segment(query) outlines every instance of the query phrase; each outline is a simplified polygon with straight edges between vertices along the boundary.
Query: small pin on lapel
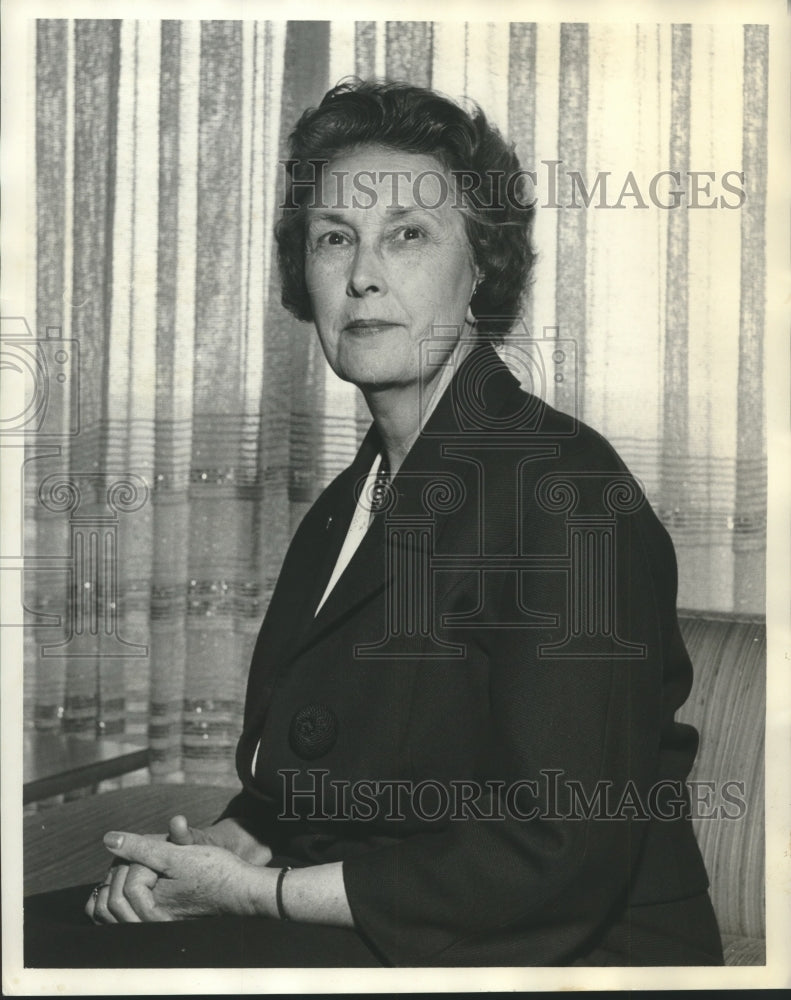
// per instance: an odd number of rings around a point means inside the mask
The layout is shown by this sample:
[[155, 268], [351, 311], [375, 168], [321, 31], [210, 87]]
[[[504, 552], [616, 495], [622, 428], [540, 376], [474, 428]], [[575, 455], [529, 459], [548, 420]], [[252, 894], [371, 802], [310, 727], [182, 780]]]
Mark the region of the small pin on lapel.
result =
[[325, 530], [329, 530], [333, 520], [333, 518], [331, 514], [327, 519]]

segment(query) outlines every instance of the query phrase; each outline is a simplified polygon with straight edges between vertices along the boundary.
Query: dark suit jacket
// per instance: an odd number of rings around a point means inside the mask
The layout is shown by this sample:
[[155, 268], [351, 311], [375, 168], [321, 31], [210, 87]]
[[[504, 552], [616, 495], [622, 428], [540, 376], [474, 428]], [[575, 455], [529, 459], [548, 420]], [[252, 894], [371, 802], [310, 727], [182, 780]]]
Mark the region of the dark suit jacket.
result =
[[[671, 541], [612, 447], [597, 433], [526, 394], [490, 347], [481, 346], [463, 363], [394, 480], [391, 510], [378, 515], [319, 614], [313, 616], [340, 549], [355, 505], [356, 489], [379, 448], [373, 427], [353, 464], [323, 492], [294, 535], [254, 652], [237, 763], [244, 789], [225, 814], [247, 817], [280, 857], [303, 865], [342, 860], [347, 896], [361, 935], [391, 964], [550, 965], [580, 961], [608, 929], [639, 905], [667, 904], [705, 892], [709, 882], [687, 816], [680, 816], [684, 783], [697, 750], [697, 732], [672, 718], [690, 691], [691, 669], [676, 619], [676, 563]], [[408, 782], [396, 800], [393, 781]], [[250, 766], [260, 737], [254, 778]]]

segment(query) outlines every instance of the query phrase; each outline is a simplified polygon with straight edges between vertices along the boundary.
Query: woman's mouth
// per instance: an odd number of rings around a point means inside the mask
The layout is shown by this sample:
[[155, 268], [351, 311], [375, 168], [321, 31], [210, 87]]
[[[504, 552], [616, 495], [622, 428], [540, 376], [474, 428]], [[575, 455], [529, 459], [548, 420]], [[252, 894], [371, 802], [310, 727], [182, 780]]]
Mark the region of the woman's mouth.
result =
[[371, 334], [402, 326], [403, 324], [383, 318], [372, 318], [370, 319], [358, 319], [351, 321], [343, 327], [344, 331], [356, 334]]

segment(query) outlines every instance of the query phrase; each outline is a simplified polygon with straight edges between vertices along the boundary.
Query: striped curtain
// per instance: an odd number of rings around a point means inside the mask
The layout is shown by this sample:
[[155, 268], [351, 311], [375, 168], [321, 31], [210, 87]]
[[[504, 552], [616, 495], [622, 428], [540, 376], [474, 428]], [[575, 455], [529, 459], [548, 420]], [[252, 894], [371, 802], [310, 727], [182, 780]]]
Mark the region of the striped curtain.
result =
[[[33, 447], [26, 468], [26, 555], [37, 568], [26, 576], [26, 726], [96, 737], [148, 734], [154, 780], [233, 781], [233, 756], [250, 653], [292, 532], [317, 493], [352, 457], [369, 420], [361, 396], [327, 369], [311, 328], [290, 318], [281, 305], [271, 236], [283, 183], [279, 164], [292, 123], [335, 82], [349, 74], [403, 79], [476, 100], [516, 145], [524, 167], [536, 173], [538, 265], [524, 320], [534, 337], [564, 340], [571, 363], [564, 383], [529, 386], [605, 433], [639, 477], [677, 545], [682, 608], [762, 613], [766, 485], [763, 413], [764, 245], [768, 28], [761, 26], [174, 21], [44, 20], [35, 32], [36, 335], [71, 349], [80, 362], [51, 405], [60, 433]], [[687, 192], [680, 207], [667, 209], [672, 178], [659, 172], [677, 171]], [[688, 207], [693, 185], [701, 207]]]

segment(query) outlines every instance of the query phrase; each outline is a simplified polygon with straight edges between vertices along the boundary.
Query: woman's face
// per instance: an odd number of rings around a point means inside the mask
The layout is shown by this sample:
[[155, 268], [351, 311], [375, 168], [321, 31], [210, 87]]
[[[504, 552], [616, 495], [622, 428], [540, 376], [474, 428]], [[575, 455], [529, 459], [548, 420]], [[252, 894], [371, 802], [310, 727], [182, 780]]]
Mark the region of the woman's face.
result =
[[395, 387], [429, 381], [439, 369], [421, 372], [419, 343], [433, 334], [443, 337], [440, 352], [431, 351], [433, 367], [450, 353], [461, 335], [477, 274], [461, 211], [454, 206], [455, 192], [449, 177], [434, 157], [367, 145], [347, 151], [329, 163], [320, 199], [307, 209], [305, 274], [318, 333], [327, 359], [337, 375], [360, 386]]

